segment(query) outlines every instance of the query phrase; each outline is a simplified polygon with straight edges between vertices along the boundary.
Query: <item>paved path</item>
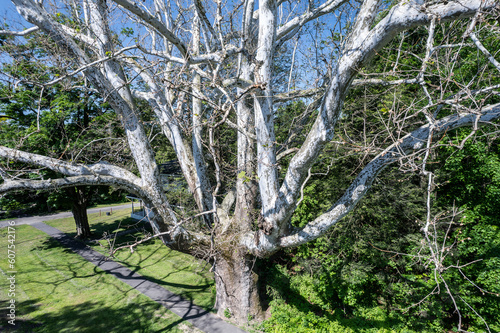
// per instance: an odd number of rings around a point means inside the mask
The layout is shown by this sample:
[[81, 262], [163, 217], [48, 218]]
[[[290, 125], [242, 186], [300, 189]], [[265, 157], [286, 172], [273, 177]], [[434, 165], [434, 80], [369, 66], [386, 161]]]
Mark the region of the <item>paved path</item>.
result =
[[[26, 217], [9, 219], [0, 222], [0, 228], [8, 226], [8, 221], [15, 221], [15, 225], [29, 224], [33, 224], [38, 222], [42, 222], [51, 220], [65, 218], [69, 217], [73, 217], [72, 212], [63, 212], [55, 214], [49, 215], [30, 216]], [[131, 203], [127, 203], [122, 205], [87, 209], [88, 214], [97, 212], [102, 211], [103, 213], [108, 212], [112, 209], [114, 210], [127, 209], [131, 209]]]
[[[191, 302], [184, 299], [180, 296], [169, 291], [157, 284], [148, 280], [139, 274], [107, 258], [100, 253], [91, 249], [81, 242], [74, 239], [68, 236], [61, 231], [42, 222], [44, 221], [71, 216], [71, 213], [61, 213], [48, 216], [38, 216], [15, 219], [16, 225], [23, 224], [29, 224], [38, 229], [48, 234], [59, 242], [64, 246], [70, 249], [109, 274], [115, 276], [116, 278], [134, 288], [179, 316], [184, 320], [188, 321], [201, 330], [207, 333], [246, 333], [245, 331], [234, 326], [226, 322], [215, 315], [204, 309], [195, 305]], [[103, 208], [89, 209], [87, 213], [97, 212], [101, 209], [106, 211], [111, 207]], [[112, 209], [121, 209], [130, 207], [130, 204], [122, 206], [116, 206]], [[0, 222], [0, 228], [2, 224], [8, 222]]]

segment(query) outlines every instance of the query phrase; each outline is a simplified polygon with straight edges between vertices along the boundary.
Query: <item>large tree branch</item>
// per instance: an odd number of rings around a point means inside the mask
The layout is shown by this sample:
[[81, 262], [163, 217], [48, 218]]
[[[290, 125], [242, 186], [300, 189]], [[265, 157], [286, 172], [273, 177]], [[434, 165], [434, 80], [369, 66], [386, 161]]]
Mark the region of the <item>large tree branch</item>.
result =
[[197, 55], [192, 55], [188, 58], [182, 58], [173, 56], [169, 53], [164, 51], [156, 51], [152, 49], [147, 49], [141, 45], [137, 47], [144, 53], [163, 58], [169, 61], [185, 65], [196, 70], [195, 66], [191, 67], [190, 65], [194, 65], [212, 62], [217, 63], [221, 63], [223, 59], [227, 57], [235, 54], [241, 52], [241, 48], [238, 48], [230, 44], [226, 46], [225, 51], [219, 51], [205, 54]]
[[320, 94], [324, 93], [325, 89], [325, 87], [318, 87], [320, 88], [315, 88], [300, 90], [295, 90], [284, 93], [276, 94], [273, 97], [273, 102], [286, 102], [293, 99], [302, 98], [308, 98], [320, 95]]
[[0, 157], [7, 159], [38, 166], [45, 167], [66, 176], [107, 176], [111, 177], [134, 184], [134, 186], [142, 186], [142, 180], [129, 171], [113, 165], [105, 163], [99, 163], [92, 165], [75, 164], [66, 162], [61, 160], [45, 156], [0, 146]]
[[[83, 175], [64, 178], [41, 180], [34, 180], [26, 179], [11, 181], [13, 180], [4, 181], [0, 186], [0, 194], [15, 191], [32, 191], [39, 190], [43, 191], [54, 190], [68, 187], [79, 186], [93, 186], [100, 185], [111, 186], [123, 189], [144, 199], [148, 200], [148, 193], [142, 188], [133, 183], [119, 179], [113, 176], [93, 175]], [[158, 231], [154, 237], [160, 237], [167, 234], [171, 237], [163, 240], [171, 247], [189, 253], [192, 249], [194, 244], [206, 246], [210, 243], [210, 238], [205, 234], [188, 231], [181, 226], [183, 221], [169, 226], [169, 229], [162, 228], [169, 231]], [[203, 212], [206, 214], [211, 212]]]
[[380, 0], [364, 0], [357, 17], [351, 32], [350, 33], [350, 39], [348, 43], [348, 49], [356, 49], [363, 41], [365, 37], [369, 32], [370, 28], [373, 23], [378, 12], [378, 8], [381, 2]]
[[240, 240], [241, 244], [250, 252], [258, 256], [267, 256], [284, 247], [294, 247], [311, 241], [323, 235], [334, 225], [350, 212], [363, 197], [369, 189], [379, 173], [392, 163], [425, 145], [430, 135], [434, 137], [440, 137], [445, 133], [454, 129], [475, 124], [487, 124], [500, 118], [500, 103], [484, 107], [480, 112], [456, 114], [449, 116], [435, 122], [432, 127], [428, 124], [408, 134], [387, 148], [377, 156], [364, 168], [338, 201], [327, 211], [295, 233], [280, 238], [279, 242], [275, 242], [268, 236], [261, 231], [247, 233]]
[[210, 32], [214, 39], [217, 36], [215, 31], [208, 19], [206, 15], [206, 11], [202, 4], [201, 0], [195, 0], [194, 3], [195, 8], [199, 17], [202, 21], [203, 23]]
[[[266, 218], [274, 204], [274, 201], [277, 195], [278, 185], [278, 179], [275, 148], [275, 140], [273, 112], [273, 100], [271, 87], [266, 85], [270, 85], [272, 81], [272, 71], [274, 52], [274, 44], [276, 33], [276, 4], [274, 0], [266, 0], [259, 3], [259, 34], [258, 45], [256, 55], [256, 60], [258, 64], [255, 69], [255, 82], [263, 87], [255, 91], [254, 98], [254, 103], [255, 131], [257, 139], [257, 155], [258, 165], [257, 172], [259, 179], [259, 186], [262, 203], [263, 214]], [[277, 225], [270, 219], [271, 227], [275, 232], [278, 231]]]
[[90, 61], [87, 55], [68, 35], [66, 27], [54, 21], [50, 15], [37, 3], [32, 0], [13, 0], [13, 2], [16, 7], [19, 14], [25, 18], [30, 23], [35, 25], [50, 36], [55, 42], [67, 52], [75, 56], [81, 66], [86, 66]]
[[349, 0], [329, 0], [314, 10], [313, 11], [309, 11], [301, 15], [294, 18], [281, 27], [277, 31], [277, 36], [276, 40], [278, 43], [283, 42], [293, 37], [299, 30], [302, 27], [307, 23], [321, 16], [332, 12], [343, 4]]
[[33, 180], [29, 179], [13, 180], [6, 181], [0, 185], [0, 194], [13, 191], [36, 190], [53, 190], [72, 186], [101, 185], [111, 186], [124, 189], [141, 197], [144, 195], [142, 189], [132, 182], [126, 181], [112, 176], [92, 175], [84, 175], [80, 176], [75, 176], [64, 178], [41, 180]]
[[280, 247], [292, 247], [309, 242], [325, 234], [328, 229], [330, 228], [352, 210], [359, 201], [366, 193], [371, 186], [373, 181], [383, 169], [400, 158], [424, 145], [430, 136], [435, 137], [440, 137], [444, 134], [454, 129], [471, 125], [475, 123], [490, 123], [494, 120], [500, 118], [500, 103], [483, 108], [479, 113], [455, 114], [444, 118], [438, 121], [432, 126], [428, 124], [406, 135], [397, 142], [390, 146], [372, 160], [361, 172], [339, 200], [325, 213], [309, 223], [300, 231], [292, 235], [281, 238], [280, 243]]
[[283, 182], [271, 217], [279, 223], [286, 223], [294, 210], [302, 184], [310, 168], [325, 145], [333, 138], [335, 125], [341, 113], [344, 100], [353, 79], [359, 69], [397, 34], [401, 31], [430, 23], [433, 18], [440, 17], [441, 21], [446, 21], [460, 18], [473, 16], [479, 8], [489, 9], [495, 5], [495, 0], [471, 0], [462, 0], [458, 2], [449, 2], [445, 4], [439, 4], [425, 8], [414, 3], [405, 2], [392, 8], [388, 15], [364, 36], [360, 36], [361, 40], [356, 42], [355, 48], [346, 49], [338, 63], [331, 81], [320, 108], [320, 112], [302, 147], [292, 159]]
[[[165, 94], [168, 89], [161, 86], [154, 78], [153, 74], [146, 70], [142, 70], [136, 66], [135, 69], [141, 76], [144, 81], [149, 86], [150, 92], [134, 92], [135, 95], [144, 99], [150, 104], [159, 122], [162, 131], [171, 143], [181, 167], [184, 176], [192, 193], [195, 197], [198, 204], [208, 200], [212, 203], [212, 199], [209, 182], [202, 180], [207, 178], [206, 172], [198, 172], [196, 168], [196, 162], [195, 153], [189, 144], [182, 132], [174, 114], [170, 109], [170, 105], [171, 101], [168, 101]], [[207, 210], [200, 206], [200, 211]], [[201, 111], [196, 111], [195, 114], [201, 114]], [[211, 207], [211, 205], [206, 206]]]
[[371, 79], [359, 79], [353, 80], [352, 85], [350, 85], [354, 87], [359, 86], [364, 86], [377, 85], [384, 86], [393, 85], [412, 84], [416, 84], [420, 81], [416, 78], [406, 79], [390, 80], [388, 80], [373, 78]]
[[189, 56], [187, 48], [181, 40], [165, 26], [162, 22], [152, 15], [143, 9], [133, 2], [128, 0], [113, 0], [113, 1], [127, 10], [134, 14], [157, 31], [163, 36], [170, 42], [177, 47], [183, 57], [187, 59]]

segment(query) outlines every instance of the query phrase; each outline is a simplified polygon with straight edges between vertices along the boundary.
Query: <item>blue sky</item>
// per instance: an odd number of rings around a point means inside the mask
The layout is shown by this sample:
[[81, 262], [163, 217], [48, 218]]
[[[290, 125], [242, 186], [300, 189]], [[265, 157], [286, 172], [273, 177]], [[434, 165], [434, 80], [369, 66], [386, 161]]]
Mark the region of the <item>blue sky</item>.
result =
[[10, 0], [0, 0], [0, 22], [2, 23], [6, 21], [10, 21], [26, 23], [25, 25], [28, 27], [31, 25], [27, 24], [17, 12], [14, 5], [13, 4]]
[[3, 11], [4, 10], [6, 6], [14, 7], [11, 1], [9, 0], [0, 0], [0, 7]]

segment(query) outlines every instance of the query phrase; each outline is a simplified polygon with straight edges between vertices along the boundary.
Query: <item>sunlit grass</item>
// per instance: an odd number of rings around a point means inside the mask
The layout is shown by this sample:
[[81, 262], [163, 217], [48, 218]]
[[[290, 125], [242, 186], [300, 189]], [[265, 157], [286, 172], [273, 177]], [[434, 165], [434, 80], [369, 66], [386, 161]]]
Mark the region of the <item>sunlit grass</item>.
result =
[[[134, 248], [134, 254], [127, 249], [117, 252], [114, 260], [155, 282], [173, 292], [181, 295], [185, 298], [206, 309], [211, 310], [215, 299], [215, 289], [212, 273], [208, 272], [209, 266], [204, 262], [196, 259], [189, 255], [168, 249], [160, 240], [153, 240]], [[130, 244], [142, 238], [144, 229], [149, 230], [148, 224], [139, 222], [130, 218], [130, 209], [116, 210], [110, 216], [100, 213], [89, 214], [89, 222], [95, 239], [87, 242], [93, 249], [106, 255], [110, 254], [109, 250], [111, 246], [117, 247], [123, 244]], [[45, 222], [72, 236], [76, 235], [73, 217]], [[134, 231], [126, 234], [119, 234], [125, 231]], [[119, 237], [113, 237], [118, 232]]]
[[[158, 331], [179, 332], [180, 322], [186, 330], [186, 324], [180, 318], [112, 276], [107, 274], [71, 251], [63, 247], [44, 233], [30, 226], [16, 226], [16, 324], [16, 332], [154, 332]], [[203, 267], [203, 263], [195, 260], [190, 256], [170, 250], [158, 241], [139, 246], [133, 254], [128, 251], [121, 251], [117, 256], [118, 261], [169, 290], [180, 294], [201, 306], [210, 309], [214, 301], [213, 277]], [[130, 210], [113, 211], [111, 217], [104, 214], [90, 214], [89, 218], [92, 230], [96, 238], [118, 231], [125, 231], [131, 226], [138, 227], [137, 222], [129, 218]], [[0, 261], [0, 294], [1, 322], [0, 332], [13, 330], [6, 321], [5, 308], [9, 299], [7, 292], [8, 282], [5, 275], [8, 270], [7, 256], [2, 253]], [[71, 235], [75, 235], [75, 226], [72, 218], [48, 221], [47, 223]], [[7, 251], [7, 229], [0, 229], [0, 251]], [[139, 231], [119, 237], [119, 241], [133, 240], [141, 236]], [[88, 241], [95, 249], [107, 255], [107, 250], [96, 243]], [[102, 240], [104, 246], [109, 242]]]
[[[130, 216], [131, 210], [129, 209], [112, 210], [110, 216], [105, 214], [111, 212], [111, 208], [104, 209], [100, 212], [88, 214], [89, 223], [92, 231], [95, 237], [102, 237], [104, 232], [111, 233], [113, 232], [126, 230], [128, 226], [133, 226], [138, 223], [134, 219], [125, 219]], [[66, 233], [70, 236], [76, 236], [76, 226], [73, 217], [47, 221], [45, 223], [58, 229]], [[121, 221], [122, 223], [116, 222]]]

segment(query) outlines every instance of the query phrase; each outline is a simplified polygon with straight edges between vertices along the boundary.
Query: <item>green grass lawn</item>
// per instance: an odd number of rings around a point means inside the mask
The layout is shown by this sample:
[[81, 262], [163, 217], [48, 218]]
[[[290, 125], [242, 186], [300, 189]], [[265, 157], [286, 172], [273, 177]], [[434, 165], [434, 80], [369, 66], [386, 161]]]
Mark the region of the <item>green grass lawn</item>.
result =
[[[205, 262], [194, 259], [192, 256], [168, 249], [160, 240], [153, 240], [135, 247], [133, 254], [127, 249], [119, 251], [115, 256], [114, 260], [171, 291], [181, 295], [185, 298], [206, 309], [211, 310], [215, 301], [215, 289], [212, 273], [208, 272], [209, 266]], [[97, 213], [89, 214], [89, 221], [95, 240], [86, 242], [94, 249], [108, 256], [110, 245], [131, 244], [143, 236], [141, 229], [149, 229], [148, 225], [129, 218], [130, 209], [116, 210], [109, 216]], [[76, 235], [73, 217], [45, 222], [49, 225], [55, 227], [71, 236]], [[113, 234], [117, 232], [130, 231], [135, 229], [139, 230], [114, 238]], [[105, 240], [96, 241], [105, 236], [112, 236]]]
[[[138, 224], [136, 220], [129, 218], [131, 210], [127, 209], [114, 210], [110, 216], [105, 214], [111, 210], [109, 209], [103, 209], [102, 213], [96, 213], [88, 214], [89, 222], [91, 230], [96, 238], [102, 237], [104, 232], [111, 233], [117, 231], [127, 230], [128, 227], [142, 225], [144, 224]], [[51, 226], [55, 227], [71, 236], [76, 236], [76, 229], [73, 217], [68, 217], [68, 218], [46, 221], [45, 223]]]
[[[179, 332], [192, 330], [191, 325], [125, 284], [104, 272], [71, 251], [64, 248], [56, 241], [52, 240], [44, 233], [30, 226], [16, 226], [16, 311], [17, 319], [16, 332]], [[132, 255], [129, 251], [122, 251], [117, 256], [120, 262], [133, 270], [172, 291], [181, 294], [185, 297], [206, 308], [211, 308], [214, 301], [213, 277], [203, 268], [203, 264], [186, 255], [170, 250], [158, 241], [140, 245]], [[137, 222], [127, 217], [130, 210], [113, 211], [112, 216], [90, 214], [89, 218], [92, 230], [99, 239], [103, 235], [138, 227]], [[0, 299], [1, 331], [14, 331], [6, 321], [6, 301], [10, 299], [7, 294], [8, 282], [5, 275], [8, 270], [7, 256], [2, 253], [0, 261]], [[47, 223], [74, 236], [75, 230], [73, 218], [48, 221]], [[0, 229], [0, 251], [7, 252], [7, 229]], [[118, 241], [130, 241], [139, 237], [139, 231], [119, 237]], [[95, 242], [93, 247], [101, 252], [106, 254], [106, 249]], [[108, 245], [107, 241], [101, 240], [101, 244]]]
[[101, 208], [105, 208], [119, 206], [124, 205], [126, 204], [131, 206], [131, 201], [124, 201], [126, 202], [122, 202], [107, 204], [109, 203], [103, 204], [99, 204], [90, 206], [86, 209]]
[[[126, 202], [111, 203], [92, 205], [86, 208], [88, 209], [103, 208], [103, 210], [102, 214], [105, 214], [105, 212], [109, 212], [111, 208], [116, 207], [114, 206], [129, 205], [131, 206], [131, 202], [129, 201], [124, 201]], [[28, 215], [51, 215], [67, 211], [68, 210], [64, 210], [58, 209], [57, 210], [53, 210], [49, 212], [46, 211], [42, 213], [38, 213], [33, 214], [29, 213], [25, 213]], [[5, 218], [1, 218], [0, 221], [6, 221], [18, 218], [15, 216]], [[129, 211], [130, 213], [130, 208]]]

